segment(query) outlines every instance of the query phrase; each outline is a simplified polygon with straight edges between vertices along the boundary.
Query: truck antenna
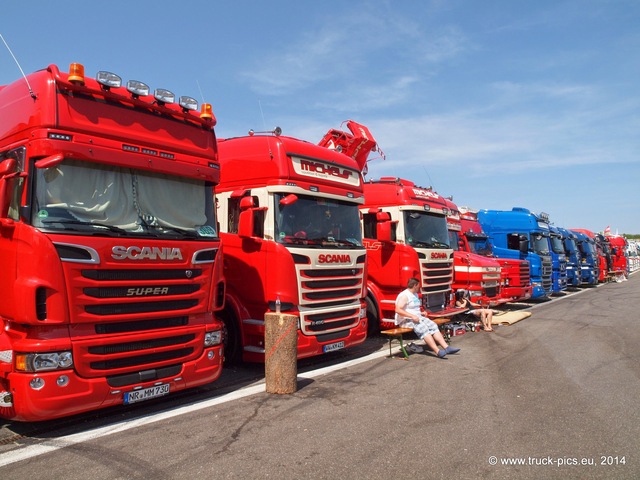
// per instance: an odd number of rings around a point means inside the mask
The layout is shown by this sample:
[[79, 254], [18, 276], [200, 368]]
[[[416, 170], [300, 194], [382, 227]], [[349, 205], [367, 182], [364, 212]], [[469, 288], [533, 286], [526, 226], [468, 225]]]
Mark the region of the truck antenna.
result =
[[14, 60], [20, 71], [26, 83], [29, 90], [30, 95], [35, 101], [36, 97], [36, 96], [32, 89], [26, 76], [18, 61], [5, 40], [1, 33], [0, 34], [0, 38], [3, 42], [5, 46]]
[[430, 185], [432, 188], [436, 188], [435, 187], [430, 176], [428, 171], [424, 165], [423, 164], [423, 168], [425, 172], [426, 173], [429, 180]]
[[201, 88], [198, 79], [196, 79], [196, 83], [200, 94], [202, 99], [202, 102], [205, 103], [205, 99]]
[[[258, 102], [262, 119], [263, 123], [263, 127], [266, 131], [266, 124], [264, 114], [260, 100], [258, 100]], [[267, 142], [269, 146], [269, 155], [272, 160], [274, 158], [272, 149], [271, 145], [271, 141], [270, 137], [267, 141]], [[274, 134], [275, 132], [278, 137], [280, 135], [281, 131], [277, 126], [275, 131], [274, 129]]]

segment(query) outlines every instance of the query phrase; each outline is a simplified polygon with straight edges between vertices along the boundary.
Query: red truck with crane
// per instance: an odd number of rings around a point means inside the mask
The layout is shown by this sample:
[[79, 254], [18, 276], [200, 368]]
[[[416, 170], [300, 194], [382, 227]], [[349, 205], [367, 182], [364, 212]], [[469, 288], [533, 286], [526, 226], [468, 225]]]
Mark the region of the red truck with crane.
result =
[[0, 292], [0, 418], [24, 421], [46, 420], [116, 405], [130, 404], [211, 382], [219, 377], [222, 367], [222, 325], [214, 315], [223, 306], [224, 294], [220, 243], [215, 215], [213, 187], [218, 183], [220, 174], [211, 106], [204, 103], [199, 113], [197, 101], [159, 88], [152, 93], [145, 83], [130, 80], [124, 87], [120, 76], [101, 70], [94, 79], [85, 76], [83, 65], [73, 63], [67, 73], [52, 65], [0, 88]]
[[297, 358], [310, 357], [360, 344], [367, 338], [367, 322], [364, 305], [366, 270], [366, 255], [360, 227], [359, 208], [364, 201], [361, 169], [353, 159], [342, 153], [283, 134], [279, 128], [271, 132], [253, 133], [241, 137], [220, 139], [218, 143], [222, 170], [221, 184], [217, 187], [222, 237], [225, 253], [226, 303], [221, 316], [225, 325], [225, 361], [265, 362], [265, 314], [278, 311], [298, 317]]

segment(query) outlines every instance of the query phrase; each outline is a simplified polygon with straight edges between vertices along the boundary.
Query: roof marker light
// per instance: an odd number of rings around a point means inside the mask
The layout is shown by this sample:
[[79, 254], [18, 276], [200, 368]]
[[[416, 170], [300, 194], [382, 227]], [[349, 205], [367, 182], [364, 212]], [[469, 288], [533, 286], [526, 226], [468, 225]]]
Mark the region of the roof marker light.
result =
[[110, 72], [103, 71], [99, 71], [96, 76], [97, 82], [101, 84], [105, 90], [109, 90], [111, 88], [119, 88], [122, 84], [122, 79], [117, 75]]
[[69, 68], [69, 72], [68, 81], [73, 82], [84, 83], [84, 66], [79, 63], [71, 63]]
[[150, 91], [150, 87], [144, 83], [139, 81], [133, 80], [129, 80], [126, 87], [128, 91], [132, 94], [134, 98], [141, 96], [145, 96], [149, 95]]
[[194, 98], [186, 96], [180, 96], [179, 99], [179, 104], [183, 109], [185, 112], [189, 110], [197, 111], [198, 109], [198, 102]]
[[157, 101], [161, 104], [173, 104], [175, 101], [175, 94], [168, 90], [159, 88], [154, 91], [154, 96]]

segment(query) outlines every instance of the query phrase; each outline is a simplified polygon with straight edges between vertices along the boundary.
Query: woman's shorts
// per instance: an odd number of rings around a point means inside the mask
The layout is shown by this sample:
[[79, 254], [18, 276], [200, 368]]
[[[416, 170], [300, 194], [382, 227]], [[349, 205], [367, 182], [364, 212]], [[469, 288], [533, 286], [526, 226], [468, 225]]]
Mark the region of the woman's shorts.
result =
[[422, 339], [426, 334], [433, 335], [439, 331], [438, 325], [434, 322], [425, 317], [421, 317], [420, 323], [413, 323], [414, 332], [418, 337]]

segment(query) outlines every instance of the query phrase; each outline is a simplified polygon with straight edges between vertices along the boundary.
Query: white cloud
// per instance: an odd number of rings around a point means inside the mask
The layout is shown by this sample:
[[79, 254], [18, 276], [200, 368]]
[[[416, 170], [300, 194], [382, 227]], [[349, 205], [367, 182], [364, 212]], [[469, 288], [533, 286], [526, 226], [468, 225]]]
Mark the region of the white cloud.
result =
[[251, 67], [240, 74], [249, 82], [251, 89], [260, 94], [279, 96], [292, 96], [305, 89], [316, 88], [314, 95], [340, 90], [350, 92], [350, 87], [357, 83], [357, 94], [377, 108], [387, 106], [405, 98], [396, 90], [389, 96], [390, 89], [385, 86], [403, 89], [430, 75], [425, 69], [425, 65], [433, 66], [459, 55], [468, 47], [464, 34], [455, 26], [446, 26], [431, 30], [410, 18], [400, 16], [392, 9], [384, 11], [372, 11], [363, 13], [360, 9], [343, 11], [339, 17], [327, 17], [322, 25], [315, 26], [311, 24], [308, 31], [276, 52], [253, 58]]

